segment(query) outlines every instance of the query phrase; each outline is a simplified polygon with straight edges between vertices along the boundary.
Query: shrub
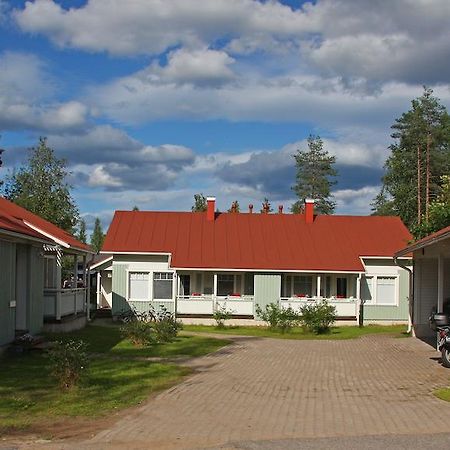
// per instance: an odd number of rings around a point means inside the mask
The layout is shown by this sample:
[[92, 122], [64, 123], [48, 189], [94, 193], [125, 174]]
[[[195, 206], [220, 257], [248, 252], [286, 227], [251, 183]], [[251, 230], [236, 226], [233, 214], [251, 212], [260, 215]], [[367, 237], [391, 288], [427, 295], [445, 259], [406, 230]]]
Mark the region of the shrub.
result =
[[336, 318], [336, 308], [328, 303], [326, 300], [322, 300], [306, 305], [301, 308], [301, 321], [303, 325], [307, 330], [316, 334], [321, 334], [329, 332], [331, 326], [334, 322]]
[[136, 345], [147, 346], [157, 343], [157, 338], [151, 322], [147, 322], [140, 320], [133, 320], [123, 324], [120, 328], [120, 332], [122, 337], [129, 340], [132, 344]]
[[158, 343], [162, 343], [171, 342], [177, 336], [178, 332], [182, 327], [181, 323], [177, 321], [173, 313], [170, 313], [165, 307], [161, 306], [160, 311], [156, 312], [152, 306], [148, 312], [142, 313], [138, 313], [134, 315], [134, 319], [126, 322], [120, 329], [121, 335], [125, 338], [130, 340], [134, 345], [149, 346]]
[[256, 305], [256, 313], [262, 320], [268, 324], [270, 329], [275, 330], [277, 329], [284, 333], [289, 331], [300, 322], [301, 318], [300, 315], [291, 308], [281, 308], [278, 304], [273, 302], [274, 303], [267, 304], [263, 310], [260, 305]]
[[68, 389], [78, 384], [83, 372], [87, 367], [89, 361], [87, 353], [87, 344], [83, 341], [70, 340], [66, 342], [62, 341], [55, 342], [53, 347], [48, 351], [48, 356], [50, 360], [50, 367], [51, 373], [57, 380], [61, 388]]
[[168, 311], [163, 305], [158, 313], [149, 314], [155, 319], [150, 323], [154, 330], [156, 337], [157, 342], [160, 343], [170, 342], [174, 340], [178, 334], [179, 330], [183, 328], [181, 322], [177, 321], [174, 314]]
[[216, 322], [217, 328], [225, 328], [225, 321], [231, 319], [233, 311], [232, 310], [228, 310], [225, 304], [217, 307], [213, 314], [213, 317]]

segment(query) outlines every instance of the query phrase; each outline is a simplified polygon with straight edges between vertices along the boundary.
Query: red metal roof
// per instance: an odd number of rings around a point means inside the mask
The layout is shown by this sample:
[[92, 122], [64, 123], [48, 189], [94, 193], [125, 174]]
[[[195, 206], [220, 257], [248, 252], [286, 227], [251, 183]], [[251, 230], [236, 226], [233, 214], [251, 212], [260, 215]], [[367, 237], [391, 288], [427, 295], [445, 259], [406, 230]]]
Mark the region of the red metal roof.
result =
[[[50, 241], [52, 240], [45, 236], [45, 233], [56, 239], [63, 242], [72, 248], [84, 251], [91, 251], [89, 246], [79, 241], [65, 231], [53, 224], [23, 208], [9, 201], [0, 196], [0, 227], [9, 230]], [[31, 227], [24, 222], [27, 222], [33, 226]], [[10, 227], [17, 227], [14, 229]], [[35, 231], [32, 227], [35, 227]]]
[[350, 271], [364, 271], [360, 256], [371, 256], [390, 257], [409, 242], [412, 236], [398, 217], [317, 215], [312, 224], [306, 224], [304, 214], [270, 214], [224, 213], [216, 214], [215, 221], [208, 221], [205, 213], [171, 212], [117, 211], [109, 228], [102, 250], [106, 252], [159, 252], [172, 254], [171, 266], [179, 268], [199, 268], [277, 270]]
[[400, 250], [396, 254], [396, 256], [402, 256], [432, 244], [443, 239], [450, 238], [450, 226], [448, 226], [419, 240], [408, 246]]

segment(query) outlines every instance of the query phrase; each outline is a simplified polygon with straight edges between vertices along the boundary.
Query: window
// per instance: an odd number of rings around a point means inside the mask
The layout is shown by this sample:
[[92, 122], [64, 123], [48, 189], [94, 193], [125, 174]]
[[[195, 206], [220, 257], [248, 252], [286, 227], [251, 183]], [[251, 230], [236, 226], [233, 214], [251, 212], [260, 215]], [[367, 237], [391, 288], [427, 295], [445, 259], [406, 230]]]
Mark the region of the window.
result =
[[172, 299], [173, 285], [173, 273], [169, 272], [155, 272], [153, 278], [153, 299]]
[[292, 294], [291, 289], [291, 283], [292, 277], [288, 275], [282, 277], [282, 297], [291, 297]]
[[44, 288], [49, 289], [55, 289], [56, 287], [56, 258], [50, 257], [44, 257]]
[[254, 273], [245, 273], [244, 282], [244, 295], [254, 295]]
[[204, 282], [203, 293], [206, 295], [212, 295], [213, 293], [214, 279], [214, 274], [210, 272], [206, 272], [205, 274], [204, 272]]
[[326, 276], [325, 283], [325, 296], [326, 298], [330, 298], [331, 296], [331, 276]]
[[347, 298], [347, 278], [339, 277], [336, 279], [337, 285], [337, 291], [336, 297], [339, 298]]
[[129, 299], [134, 300], [149, 300], [149, 272], [129, 272]]
[[294, 279], [294, 294], [298, 296], [305, 296], [312, 297], [312, 276], [295, 276]]
[[180, 295], [186, 295], [186, 296], [190, 295], [191, 291], [190, 286], [190, 275], [180, 275]]
[[378, 276], [376, 282], [376, 303], [386, 305], [396, 305], [395, 277], [390, 277]]
[[234, 275], [223, 274], [219, 274], [217, 278], [217, 295], [222, 296], [226, 296], [231, 294], [234, 293]]

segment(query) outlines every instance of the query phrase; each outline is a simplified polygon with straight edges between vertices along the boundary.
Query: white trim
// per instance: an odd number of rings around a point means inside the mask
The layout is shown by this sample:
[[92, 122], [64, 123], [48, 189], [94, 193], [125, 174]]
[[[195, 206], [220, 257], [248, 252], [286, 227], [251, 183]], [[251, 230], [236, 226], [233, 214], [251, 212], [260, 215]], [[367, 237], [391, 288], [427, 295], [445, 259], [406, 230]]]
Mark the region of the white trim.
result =
[[38, 232], [44, 236], [47, 237], [51, 239], [58, 244], [64, 247], [69, 248], [70, 248], [70, 245], [63, 241], [55, 237], [49, 233], [44, 231], [25, 220], [22, 221], [30, 228]]
[[[400, 285], [399, 281], [400, 277], [398, 273], [397, 275], [392, 274], [378, 273], [373, 274], [364, 274], [365, 279], [370, 278], [372, 279], [372, 299], [370, 300], [364, 299], [364, 304], [370, 306], [380, 306], [399, 307], [400, 291]], [[394, 278], [395, 299], [395, 303], [379, 303], [377, 296], [377, 278]]]
[[95, 268], [104, 264], [112, 260], [113, 258], [111, 255], [110, 257], [104, 260], [99, 261], [89, 267], [92, 269], [96, 269]]
[[109, 254], [128, 255], [126, 254], [135, 255], [146, 255], [165, 256], [171, 256], [171, 253], [167, 252], [132, 252], [128, 251], [124, 252], [110, 251], [101, 251], [98, 253], [103, 254]]
[[285, 273], [304, 273], [313, 275], [314, 274], [321, 273], [340, 274], [338, 273], [347, 274], [364, 274], [364, 271], [331, 271], [315, 269], [305, 270], [283, 269], [259, 269], [247, 268], [243, 269], [223, 268], [194, 268], [172, 267], [173, 270], [192, 271], [206, 271], [229, 272], [250, 272], [267, 273], [267, 272], [280, 274]]

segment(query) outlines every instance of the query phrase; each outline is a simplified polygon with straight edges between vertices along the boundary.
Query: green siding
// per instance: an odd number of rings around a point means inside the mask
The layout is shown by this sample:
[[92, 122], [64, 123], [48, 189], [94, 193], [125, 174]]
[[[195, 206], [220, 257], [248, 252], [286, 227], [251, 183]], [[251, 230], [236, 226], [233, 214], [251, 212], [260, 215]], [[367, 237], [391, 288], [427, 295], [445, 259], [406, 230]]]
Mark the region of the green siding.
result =
[[0, 240], [0, 346], [13, 340], [15, 335], [15, 308], [10, 307], [10, 301], [15, 300], [15, 254], [16, 250], [15, 245], [16, 244]]
[[157, 313], [159, 311], [161, 306], [164, 306], [168, 311], [173, 313], [174, 311], [174, 302], [172, 301], [129, 301], [128, 304], [136, 309], [136, 311], [141, 312], [148, 312], [150, 308], [151, 305]]
[[405, 270], [401, 270], [399, 277], [399, 306], [388, 306], [366, 305], [364, 307], [364, 320], [383, 320], [390, 321], [400, 320], [404, 321], [408, 320], [408, 307], [409, 285], [409, 275]]
[[123, 264], [113, 264], [112, 269], [112, 314], [116, 315], [123, 311], [129, 310], [129, 306], [126, 300], [127, 282], [127, 272], [128, 266]]
[[254, 291], [255, 305], [259, 305], [262, 309], [263, 308], [270, 303], [279, 303], [281, 291], [281, 275], [277, 274], [255, 274], [254, 285]]
[[43, 306], [44, 298], [43, 294], [44, 288], [43, 258], [40, 254], [41, 249], [36, 247], [29, 247], [29, 300], [28, 328], [31, 334], [40, 332], [43, 325]]

